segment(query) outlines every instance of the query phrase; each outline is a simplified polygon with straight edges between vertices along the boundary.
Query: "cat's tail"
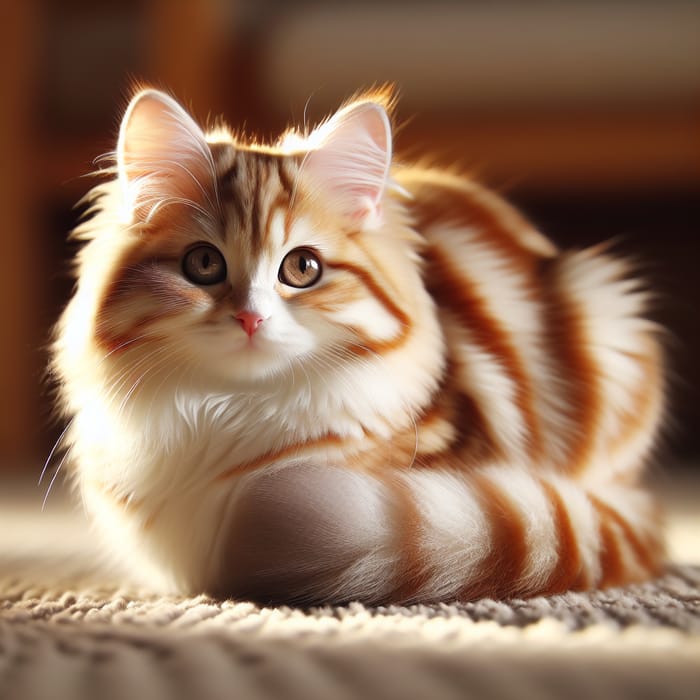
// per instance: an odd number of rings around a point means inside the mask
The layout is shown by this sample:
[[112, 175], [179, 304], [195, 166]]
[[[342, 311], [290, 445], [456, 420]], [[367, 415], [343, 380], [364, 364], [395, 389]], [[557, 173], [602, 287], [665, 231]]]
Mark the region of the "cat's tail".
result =
[[320, 604], [358, 600], [370, 604], [524, 596], [620, 585], [648, 578], [662, 569], [663, 548], [658, 508], [646, 490], [625, 483], [585, 484], [565, 476], [537, 474], [503, 466], [481, 469], [468, 475], [436, 470], [412, 469], [382, 477], [333, 468], [299, 465], [250, 477], [240, 485], [220, 552], [221, 564], [211, 588], [214, 594], [257, 599], [262, 602]]

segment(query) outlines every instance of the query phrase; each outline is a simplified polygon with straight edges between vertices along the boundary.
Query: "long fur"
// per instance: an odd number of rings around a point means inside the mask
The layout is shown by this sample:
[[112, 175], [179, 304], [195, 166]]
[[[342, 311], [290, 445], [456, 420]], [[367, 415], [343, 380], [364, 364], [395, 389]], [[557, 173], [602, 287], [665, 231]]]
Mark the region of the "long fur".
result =
[[[221, 128], [207, 137], [174, 99], [146, 89], [134, 96], [120, 128], [115, 178], [94, 190], [94, 216], [76, 232], [86, 243], [76, 260], [77, 288], [56, 328], [52, 368], [61, 385], [60, 408], [70, 422], [64, 439], [68, 465], [92, 520], [116, 562], [154, 588], [287, 602], [405, 602], [537, 594], [626, 583], [654, 575], [663, 563], [658, 508], [639, 482], [663, 415], [663, 364], [655, 327], [645, 317], [647, 294], [625, 265], [603, 249], [560, 252], [504, 201], [464, 176], [392, 162], [388, 94], [358, 96], [312, 133], [288, 135], [278, 147], [244, 143]], [[184, 274], [183, 258], [201, 245], [216, 247], [226, 264], [226, 279], [210, 286], [194, 283]], [[319, 261], [321, 276], [310, 287], [287, 285], [279, 269], [288, 252], [299, 250]], [[237, 320], [242, 312], [257, 314], [261, 327], [250, 335]]]

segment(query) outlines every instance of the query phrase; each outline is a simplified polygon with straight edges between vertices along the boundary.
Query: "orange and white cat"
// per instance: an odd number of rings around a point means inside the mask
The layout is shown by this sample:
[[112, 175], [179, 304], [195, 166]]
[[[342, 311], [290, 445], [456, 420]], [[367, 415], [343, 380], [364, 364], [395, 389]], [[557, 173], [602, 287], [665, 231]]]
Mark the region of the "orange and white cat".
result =
[[270, 146], [240, 141], [222, 128], [206, 134], [171, 97], [148, 88], [134, 95], [121, 124], [113, 179], [92, 190], [92, 216], [74, 234], [86, 243], [77, 257], [77, 288], [57, 327], [52, 357], [64, 414], [71, 420], [66, 436], [69, 463], [88, 512], [117, 560], [155, 588], [279, 602], [406, 602], [535, 595], [634, 582], [658, 573], [664, 555], [656, 503], [638, 482], [660, 423], [663, 401], [662, 361], [654, 325], [643, 318], [648, 297], [625, 265], [602, 249], [560, 252], [499, 197], [462, 176], [393, 162], [389, 95], [379, 92], [359, 96], [309, 134], [290, 132]]

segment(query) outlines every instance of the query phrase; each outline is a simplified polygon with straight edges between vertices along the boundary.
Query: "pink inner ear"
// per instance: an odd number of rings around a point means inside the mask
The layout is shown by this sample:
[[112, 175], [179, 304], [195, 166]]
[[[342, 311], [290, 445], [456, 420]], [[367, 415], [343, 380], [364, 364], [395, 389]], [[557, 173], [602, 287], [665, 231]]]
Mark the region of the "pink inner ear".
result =
[[147, 90], [138, 94], [130, 103], [121, 125], [117, 151], [119, 177], [127, 206], [136, 218], [147, 219], [158, 206], [176, 201], [197, 206], [210, 205], [214, 179], [214, 170], [211, 154], [203, 133], [192, 119], [178, 103], [163, 93], [153, 90]]
[[311, 143], [318, 141], [320, 145], [309, 153], [304, 166], [304, 176], [311, 181], [314, 190], [324, 195], [343, 215], [353, 219], [363, 219], [380, 214], [380, 204], [386, 184], [391, 160], [391, 132], [388, 118], [384, 109], [376, 103], [366, 102], [350, 106], [342, 110], [310, 136]]

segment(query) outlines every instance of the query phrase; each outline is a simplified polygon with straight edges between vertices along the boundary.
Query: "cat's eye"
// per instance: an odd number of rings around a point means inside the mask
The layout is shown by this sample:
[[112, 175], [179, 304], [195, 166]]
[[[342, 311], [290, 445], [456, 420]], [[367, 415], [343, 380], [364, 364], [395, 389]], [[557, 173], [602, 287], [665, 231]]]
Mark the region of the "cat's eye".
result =
[[304, 288], [312, 286], [318, 282], [322, 273], [322, 267], [321, 262], [317, 254], [309, 248], [297, 248], [288, 253], [283, 260], [279, 270], [278, 279], [285, 284], [297, 288]]
[[199, 244], [188, 251], [183, 258], [182, 265], [183, 274], [193, 283], [199, 285], [212, 285], [224, 281], [227, 272], [224, 258], [221, 252], [213, 246], [206, 244]]

